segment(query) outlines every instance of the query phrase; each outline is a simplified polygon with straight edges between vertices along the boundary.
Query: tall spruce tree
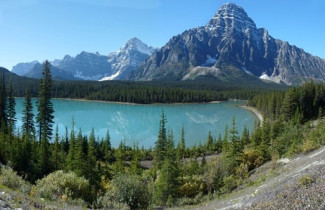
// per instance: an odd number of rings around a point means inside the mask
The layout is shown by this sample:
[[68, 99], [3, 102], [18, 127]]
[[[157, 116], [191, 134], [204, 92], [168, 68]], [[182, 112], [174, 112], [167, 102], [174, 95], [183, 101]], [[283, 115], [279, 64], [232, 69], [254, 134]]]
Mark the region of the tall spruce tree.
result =
[[182, 159], [185, 158], [186, 147], [185, 140], [185, 133], [184, 128], [182, 125], [181, 134], [181, 138], [177, 146], [177, 155], [178, 159]]
[[154, 160], [154, 162], [156, 169], [161, 169], [162, 163], [163, 165], [164, 158], [166, 154], [167, 138], [166, 127], [167, 119], [165, 115], [164, 111], [163, 111], [161, 116], [159, 132], [158, 139], [155, 143]]
[[99, 189], [100, 183], [100, 177], [97, 165], [97, 161], [95, 143], [95, 133], [93, 128], [89, 137], [89, 141], [87, 155], [87, 164], [85, 176], [88, 179], [93, 192], [96, 192], [97, 189]]
[[12, 137], [14, 128], [15, 116], [16, 115], [15, 106], [16, 104], [13, 91], [12, 77], [11, 76], [9, 80], [8, 97], [8, 124], [10, 125], [8, 125], [10, 136], [11, 139]]
[[5, 82], [5, 78], [4, 73], [2, 73], [0, 81], [0, 128], [3, 128], [6, 132], [8, 123], [7, 125], [8, 120], [7, 113], [7, 98]]
[[53, 120], [54, 116], [53, 115], [54, 111], [53, 109], [53, 105], [51, 101], [51, 100], [52, 78], [50, 69], [50, 65], [49, 61], [46, 60], [43, 66], [42, 77], [40, 85], [40, 87], [38, 105], [38, 110], [37, 121], [39, 128], [39, 138], [40, 142], [44, 137], [44, 140], [48, 141], [50, 140], [52, 136], [53, 126]]
[[162, 169], [161, 167], [160, 173], [157, 179], [156, 186], [156, 198], [158, 202], [162, 205], [165, 205], [167, 201], [172, 202], [176, 197], [177, 199], [177, 189], [179, 185], [178, 180], [180, 174], [179, 167], [178, 169], [179, 164], [177, 161], [176, 152], [174, 146], [173, 135], [172, 131], [168, 131], [168, 138], [166, 144], [166, 156], [163, 162]]
[[23, 113], [22, 122], [23, 123], [22, 128], [22, 133], [24, 137], [28, 136], [28, 138], [33, 137], [31, 136], [35, 134], [34, 121], [34, 117], [32, 104], [30, 90], [28, 86], [26, 89], [26, 93], [25, 97], [24, 106], [22, 113]]

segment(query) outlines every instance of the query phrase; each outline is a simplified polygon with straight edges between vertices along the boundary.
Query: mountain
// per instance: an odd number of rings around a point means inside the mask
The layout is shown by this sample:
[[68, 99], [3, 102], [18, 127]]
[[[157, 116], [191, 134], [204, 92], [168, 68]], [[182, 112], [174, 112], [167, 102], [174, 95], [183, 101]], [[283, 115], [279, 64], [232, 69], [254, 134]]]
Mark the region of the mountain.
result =
[[[55, 80], [75, 80], [75, 79], [71, 73], [64, 71], [63, 70], [56, 67], [52, 65], [50, 66], [52, 77]], [[39, 79], [42, 78], [43, 64], [37, 63], [34, 66], [28, 73], [24, 74], [24, 76], [31, 78]]]
[[39, 63], [39, 62], [35, 60], [35, 61], [24, 63], [20, 63], [16, 65], [12, 68], [12, 72], [20, 76], [22, 76], [29, 72], [35, 65], [35, 64]]
[[2, 74], [6, 75], [10, 75], [11, 73], [9, 70], [3, 67], [0, 67], [0, 72], [1, 76]]
[[90, 53], [84, 51], [74, 57], [67, 55], [61, 60], [55, 60], [55, 61], [51, 63], [56, 67], [70, 73], [71, 74], [76, 78], [86, 80], [98, 80], [102, 78], [107, 75], [111, 75], [111, 66], [109, 62], [106, 60], [108, 60], [107, 56], [101, 55], [98, 53]]
[[110, 53], [108, 56], [108, 61], [111, 65], [111, 75], [105, 77], [101, 79], [101, 81], [108, 80], [122, 80], [126, 79], [126, 76], [132, 72], [138, 67], [139, 67], [142, 62], [149, 57], [158, 49], [156, 48], [150, 47], [137, 38], [132, 38], [121, 48], [116, 52]]
[[270, 80], [278, 83], [283, 82], [287, 84], [298, 84], [308, 79], [325, 80], [325, 60], [314, 56], [295, 46], [290, 45], [286, 42], [276, 39], [269, 35], [268, 31], [263, 28], [257, 28], [253, 20], [249, 18], [244, 9], [231, 2], [222, 6], [211, 20], [204, 26], [191, 29], [171, 38], [168, 43], [150, 57], [135, 71], [129, 74], [127, 78], [131, 80], [191, 80], [207, 77], [219, 80], [224, 80], [228, 78], [241, 77], [239, 73], [244, 73], [249, 77], [258, 77], [265, 80]]
[[[128, 74], [135, 70], [146, 59], [154, 52], [157, 51], [157, 48], [150, 47], [137, 38], [132, 38], [122, 47], [116, 52], [111, 53], [107, 56], [96, 53], [82, 52], [74, 57], [67, 55], [62, 59], [56, 59], [50, 62], [52, 65], [52, 71], [55, 71], [55, 78], [69, 80], [73, 79], [90, 80], [99, 80], [103, 81], [108, 80], [124, 80]], [[27, 63], [19, 63], [13, 67], [12, 72], [17, 73], [18, 75], [36, 78], [40, 78], [40, 66], [38, 61], [35, 61]]]

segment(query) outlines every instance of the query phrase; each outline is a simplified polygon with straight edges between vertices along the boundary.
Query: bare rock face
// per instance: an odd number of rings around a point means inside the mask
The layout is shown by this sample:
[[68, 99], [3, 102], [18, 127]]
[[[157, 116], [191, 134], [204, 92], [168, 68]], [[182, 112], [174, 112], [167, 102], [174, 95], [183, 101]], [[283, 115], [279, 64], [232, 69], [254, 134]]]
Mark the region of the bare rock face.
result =
[[[188, 76], [194, 71], [199, 77], [208, 72], [210, 76], [217, 78], [220, 73], [227, 74], [231, 73], [226, 71], [230, 66], [238, 69], [256, 77], [277, 82], [283, 82], [287, 84], [298, 84], [308, 79], [325, 80], [325, 60], [314, 56], [301, 49], [280, 40], [275, 39], [269, 35], [267, 30], [263, 28], [257, 28], [254, 22], [247, 14], [244, 9], [232, 3], [229, 3], [222, 6], [211, 20], [204, 26], [188, 30], [170, 39], [168, 43], [155, 53], [140, 66], [138, 70], [130, 74], [127, 78], [131, 80], [172, 80], [195, 79], [194, 75]], [[198, 73], [198, 67], [205, 67], [202, 73]], [[212, 73], [206, 70], [207, 67], [211, 68]], [[216, 68], [221, 72], [216, 75]], [[236, 75], [229, 75], [228, 76], [233, 77]]]

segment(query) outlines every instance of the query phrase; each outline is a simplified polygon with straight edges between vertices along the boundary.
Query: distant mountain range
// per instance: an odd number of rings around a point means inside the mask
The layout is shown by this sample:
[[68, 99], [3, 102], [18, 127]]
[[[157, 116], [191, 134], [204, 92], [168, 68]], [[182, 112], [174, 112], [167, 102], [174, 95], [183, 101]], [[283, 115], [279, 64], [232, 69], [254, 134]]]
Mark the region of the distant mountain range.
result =
[[[82, 52], [74, 57], [67, 55], [62, 59], [57, 59], [51, 62], [52, 67], [51, 70], [54, 79], [59, 80], [102, 80], [125, 79], [126, 75], [127, 74], [133, 71], [147, 58], [157, 49], [152, 47], [148, 47], [147, 45], [137, 38], [131, 38], [118, 52], [111, 53], [107, 56], [101, 55], [97, 53]], [[41, 78], [41, 65], [37, 60], [29, 63], [19, 63], [13, 67], [12, 72], [18, 75], [33, 78]]]
[[[204, 26], [187, 30], [182, 33], [171, 38], [166, 45], [159, 49], [148, 46], [136, 38], [130, 40], [118, 51], [105, 56], [100, 54], [83, 52], [74, 57], [66, 56], [61, 60], [55, 60], [51, 62], [55, 69], [57, 78], [66, 79], [107, 80], [124, 80], [147, 81], [155, 80], [170, 81], [193, 80], [210, 80], [226, 82], [255, 81], [260, 80], [286, 84], [290, 85], [299, 84], [306, 80], [311, 79], [325, 81], [325, 60], [307, 53], [302, 49], [270, 36], [267, 30], [263, 28], [257, 28], [254, 22], [242, 8], [232, 3], [227, 3], [222, 6], [211, 20]], [[15, 74], [39, 78], [39, 72], [34, 67], [38, 64], [34, 62], [17, 64], [12, 70]]]

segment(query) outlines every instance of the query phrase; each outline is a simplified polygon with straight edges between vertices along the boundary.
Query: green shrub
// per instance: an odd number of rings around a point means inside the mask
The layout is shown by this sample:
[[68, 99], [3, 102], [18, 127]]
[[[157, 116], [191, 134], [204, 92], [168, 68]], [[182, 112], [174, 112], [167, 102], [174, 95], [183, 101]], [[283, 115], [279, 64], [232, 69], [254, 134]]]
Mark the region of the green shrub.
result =
[[78, 177], [74, 172], [70, 172], [66, 173], [61, 170], [52, 173], [42, 179], [37, 181], [35, 186], [33, 187], [32, 194], [36, 196], [44, 198], [50, 200], [61, 200], [66, 201], [69, 203], [78, 203], [79, 205], [83, 205], [82, 200], [86, 200], [89, 196], [89, 190], [90, 188], [88, 180], [82, 177]]
[[26, 182], [19, 176], [18, 176], [16, 172], [11, 169], [12, 168], [2, 166], [1, 168], [0, 183], [9, 188], [16, 190], [18, 190], [24, 193], [29, 194], [31, 188], [30, 184]]
[[308, 187], [309, 186], [314, 182], [312, 178], [311, 179], [310, 175], [306, 175], [302, 177], [299, 179], [299, 182], [300, 186]]
[[230, 175], [232, 176], [224, 177], [223, 181], [224, 185], [221, 190], [222, 193], [229, 193], [237, 187], [237, 182], [235, 178], [234, 179], [234, 175]]
[[98, 199], [98, 206], [105, 208], [117, 208], [116, 205], [120, 206], [118, 209], [122, 208], [120, 207], [126, 208], [127, 206], [132, 209], [144, 209], [148, 208], [151, 203], [153, 195], [152, 182], [151, 178], [145, 178], [135, 175], [121, 175], [114, 178], [111, 183], [111, 189], [103, 196]]
[[186, 177], [182, 177], [180, 181], [181, 183], [181, 184], [178, 191], [179, 191], [179, 196], [182, 197], [188, 197], [192, 198], [199, 194], [200, 192], [205, 191], [206, 191], [206, 185], [203, 179], [203, 177], [199, 176], [184, 176]]

